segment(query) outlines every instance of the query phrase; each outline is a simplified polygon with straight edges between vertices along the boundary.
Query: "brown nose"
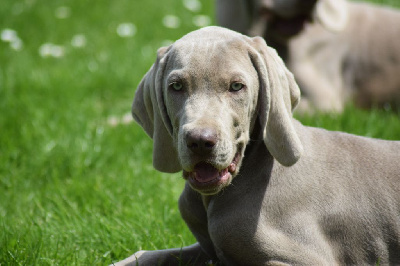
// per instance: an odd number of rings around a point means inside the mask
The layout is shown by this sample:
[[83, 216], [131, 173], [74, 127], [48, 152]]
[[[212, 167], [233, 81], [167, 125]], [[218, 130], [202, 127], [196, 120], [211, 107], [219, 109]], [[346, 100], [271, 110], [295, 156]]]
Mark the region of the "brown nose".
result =
[[205, 155], [211, 152], [216, 144], [217, 142], [217, 134], [215, 130], [210, 128], [205, 128], [203, 129], [198, 129], [190, 131], [186, 134], [186, 144], [189, 149], [193, 152], [199, 155]]

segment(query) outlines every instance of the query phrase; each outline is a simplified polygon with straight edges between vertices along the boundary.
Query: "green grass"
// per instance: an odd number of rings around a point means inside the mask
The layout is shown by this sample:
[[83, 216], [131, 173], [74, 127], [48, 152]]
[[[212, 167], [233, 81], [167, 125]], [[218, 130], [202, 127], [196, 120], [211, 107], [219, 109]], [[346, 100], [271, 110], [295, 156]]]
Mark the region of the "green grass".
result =
[[[192, 22], [193, 17], [200, 14], [209, 15], [213, 19], [213, 0], [202, 0], [202, 10], [195, 12], [186, 10], [180, 1], [135, 0], [103, 1], [72, 0], [68, 1], [17, 0], [3, 0], [0, 6], [0, 32], [7, 28], [15, 30], [23, 44], [22, 50], [14, 50], [8, 42], [0, 41], [0, 265], [78, 265], [107, 264], [125, 257], [140, 249], [157, 249], [191, 244], [194, 240], [179, 215], [176, 202], [184, 183], [179, 174], [171, 175], [156, 172], [152, 166], [152, 142], [135, 123], [110, 125], [110, 120], [120, 120], [129, 111], [135, 88], [154, 60], [157, 48], [197, 28]], [[300, 118], [306, 124], [387, 139], [400, 139], [400, 122], [397, 113], [376, 110], [364, 111], [349, 107], [343, 115], [324, 115]], [[61, 58], [42, 57], [38, 51], [45, 42], [63, 46], [64, 54]], [[120, 23], [134, 23], [137, 31], [133, 37], [121, 38], [115, 31]], [[181, 17], [180, 27], [175, 29], [165, 28], [161, 22], [165, 13]], [[86, 45], [76, 49], [70, 42], [78, 34], [86, 36]]]

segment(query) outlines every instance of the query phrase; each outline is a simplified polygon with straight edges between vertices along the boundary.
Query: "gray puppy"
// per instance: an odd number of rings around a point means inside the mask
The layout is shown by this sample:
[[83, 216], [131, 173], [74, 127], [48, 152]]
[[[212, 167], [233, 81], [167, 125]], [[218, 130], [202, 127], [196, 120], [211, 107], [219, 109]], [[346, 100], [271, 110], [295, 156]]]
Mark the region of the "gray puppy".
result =
[[202, 265], [208, 260], [219, 261], [226, 265], [284, 265], [393, 264], [400, 263], [400, 142], [379, 140], [304, 126], [292, 117], [292, 111], [299, 102], [300, 92], [292, 74], [288, 71], [275, 50], [267, 46], [261, 37], [251, 38], [229, 30], [217, 27], [208, 27], [188, 34], [167, 48], [160, 48], [156, 61], [138, 87], [132, 109], [134, 118], [154, 141], [153, 162], [156, 169], [165, 172], [182, 172], [187, 183], [179, 201], [179, 208], [182, 216], [199, 243], [187, 247], [153, 251], [139, 251], [118, 265], [159, 265], [195, 264]]

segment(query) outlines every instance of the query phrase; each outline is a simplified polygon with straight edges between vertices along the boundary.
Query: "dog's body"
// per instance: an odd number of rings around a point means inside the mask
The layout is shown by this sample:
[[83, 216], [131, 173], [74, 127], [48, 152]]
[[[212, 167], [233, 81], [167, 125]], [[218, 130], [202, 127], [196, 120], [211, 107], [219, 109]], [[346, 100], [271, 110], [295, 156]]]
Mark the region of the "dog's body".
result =
[[183, 218], [199, 243], [188, 247], [155, 251], [139, 251], [120, 264], [143, 265], [174, 265], [179, 262], [202, 265], [208, 260], [219, 261], [226, 265], [277, 265], [396, 264], [400, 261], [400, 142], [378, 140], [303, 126], [292, 117], [292, 110], [299, 101], [299, 89], [277, 54], [259, 38], [251, 38], [217, 27], [209, 27], [190, 33], [168, 48], [160, 49], [158, 59], [139, 86], [133, 105], [133, 116], [154, 140], [154, 167], [165, 172], [183, 171], [187, 184], [179, 200], [179, 208]]
[[[262, 142], [249, 144], [239, 175], [234, 178], [231, 186], [218, 195], [200, 198], [188, 185], [181, 197], [180, 208], [183, 217], [187, 222], [203, 218], [202, 225], [197, 228], [189, 223], [189, 227], [199, 241], [206, 238], [205, 243], [199, 242], [210, 255], [213, 250], [224, 265], [265, 265], [279, 262], [294, 265], [372, 265], [379, 262], [383, 265], [400, 263], [400, 208], [399, 167], [397, 162], [400, 158], [399, 143], [373, 140], [341, 133], [306, 127], [297, 122], [293, 121], [304, 147], [304, 153], [298, 162], [290, 167], [283, 166], [273, 159]], [[208, 222], [208, 235], [202, 235], [203, 227]], [[201, 206], [202, 201], [209, 202], [207, 207]], [[390, 166], [385, 163], [389, 161], [393, 162]]]
[[266, 40], [268, 45], [277, 49], [278, 53], [284, 60], [290, 70], [294, 75], [304, 95], [301, 107], [304, 111], [315, 109], [326, 111], [341, 111], [345, 103], [351, 99], [358, 106], [366, 108], [373, 106], [400, 106], [400, 47], [400, 11], [392, 8], [378, 6], [368, 3], [355, 3], [341, 0], [235, 0], [217, 0], [217, 19], [220, 25], [253, 36], [263, 36]]

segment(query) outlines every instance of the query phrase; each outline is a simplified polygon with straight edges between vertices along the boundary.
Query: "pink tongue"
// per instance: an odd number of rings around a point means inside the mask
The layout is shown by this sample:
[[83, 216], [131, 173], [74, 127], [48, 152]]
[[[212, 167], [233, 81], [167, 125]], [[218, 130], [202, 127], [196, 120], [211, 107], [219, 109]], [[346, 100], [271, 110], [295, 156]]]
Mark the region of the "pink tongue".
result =
[[219, 171], [210, 164], [206, 163], [200, 163], [196, 165], [194, 169], [195, 175], [195, 179], [200, 182], [208, 182], [213, 180], [219, 177]]

